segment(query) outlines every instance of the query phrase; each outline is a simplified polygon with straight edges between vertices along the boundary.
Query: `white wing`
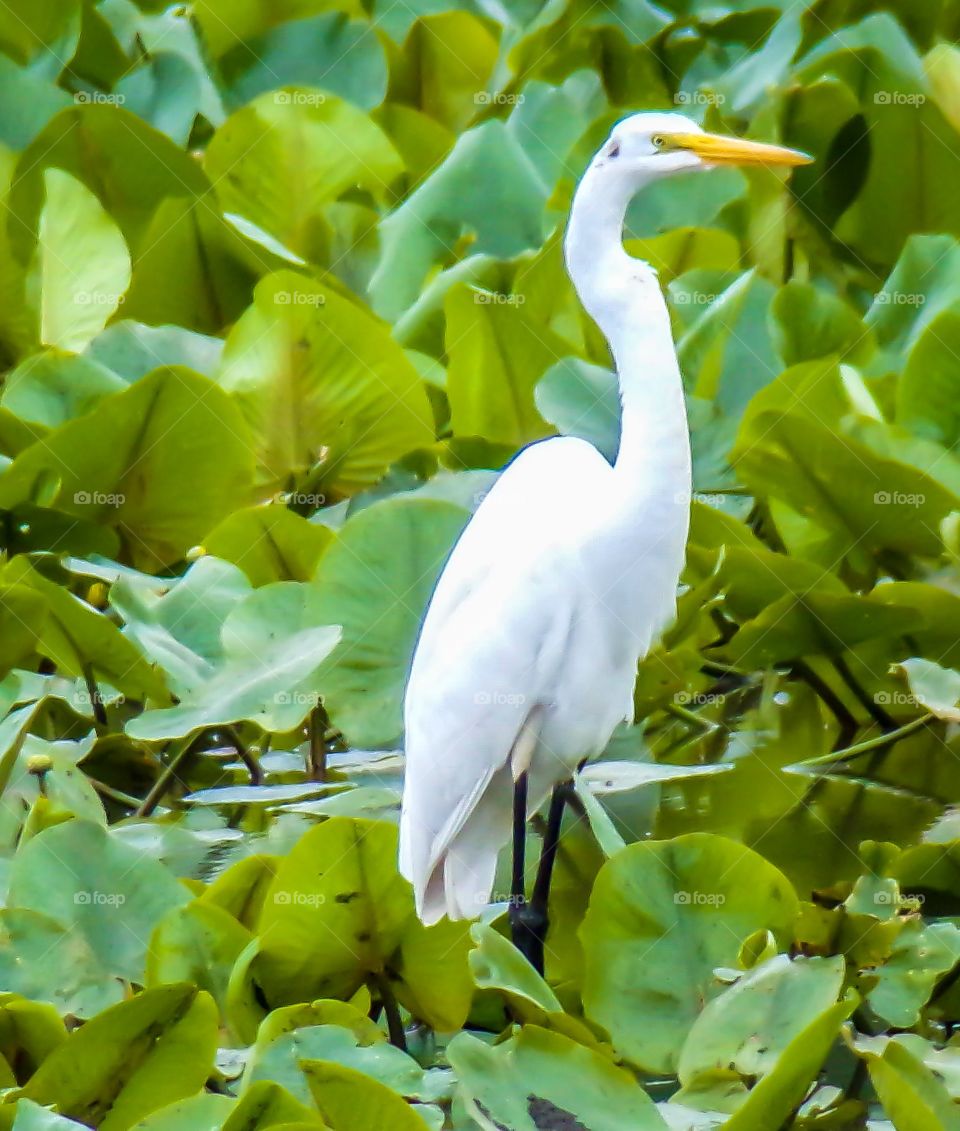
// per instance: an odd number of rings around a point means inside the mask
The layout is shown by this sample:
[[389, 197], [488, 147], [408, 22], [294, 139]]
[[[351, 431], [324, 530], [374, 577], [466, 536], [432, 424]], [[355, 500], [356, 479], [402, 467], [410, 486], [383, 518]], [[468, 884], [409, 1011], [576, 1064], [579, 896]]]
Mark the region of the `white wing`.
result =
[[[400, 868], [415, 887], [418, 911], [425, 922], [434, 922], [445, 912], [457, 918], [475, 916], [489, 899], [498, 850], [509, 835], [513, 779], [508, 762], [517, 743], [535, 745], [539, 717], [554, 697], [559, 665], [590, 582], [578, 554], [591, 535], [583, 517], [595, 514], [609, 494], [610, 466], [590, 444], [571, 438], [557, 438], [530, 446], [506, 469], [460, 537], [441, 576], [425, 618], [410, 675], [405, 703], [406, 773], [400, 835]], [[554, 782], [566, 775], [559, 765]], [[532, 790], [531, 807], [541, 801]]]

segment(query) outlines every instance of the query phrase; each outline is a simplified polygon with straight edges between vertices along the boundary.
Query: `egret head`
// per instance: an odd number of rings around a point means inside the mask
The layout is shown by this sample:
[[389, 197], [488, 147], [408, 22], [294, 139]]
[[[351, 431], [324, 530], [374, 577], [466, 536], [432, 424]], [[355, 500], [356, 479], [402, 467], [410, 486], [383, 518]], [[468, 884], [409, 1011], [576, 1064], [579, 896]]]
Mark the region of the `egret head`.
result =
[[632, 184], [636, 187], [669, 174], [711, 168], [722, 165], [798, 166], [813, 160], [805, 154], [788, 148], [708, 133], [699, 125], [681, 114], [662, 112], [640, 112], [618, 122], [594, 159], [591, 167], [596, 173]]

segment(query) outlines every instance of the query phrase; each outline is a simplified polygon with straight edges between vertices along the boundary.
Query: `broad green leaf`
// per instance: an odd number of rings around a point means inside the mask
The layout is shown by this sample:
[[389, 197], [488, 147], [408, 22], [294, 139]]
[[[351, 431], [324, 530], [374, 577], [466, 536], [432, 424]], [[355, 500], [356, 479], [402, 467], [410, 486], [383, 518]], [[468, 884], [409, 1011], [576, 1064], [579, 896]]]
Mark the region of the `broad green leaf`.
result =
[[64, 674], [82, 678], [89, 673], [94, 679], [103, 680], [134, 700], [170, 702], [163, 674], [115, 625], [109, 618], [72, 594], [64, 587], [46, 578], [22, 556], [18, 556], [3, 569], [3, 580], [16, 588], [27, 587], [37, 592], [43, 599], [46, 607], [36, 629], [35, 649], [56, 664]]
[[[802, 83], [822, 78], [825, 72], [841, 76], [859, 96], [863, 126], [870, 138], [868, 163], [858, 192], [833, 227], [837, 237], [872, 264], [887, 265], [894, 262], [908, 236], [920, 230], [960, 234], [960, 208], [946, 188], [960, 169], [960, 159], [953, 144], [956, 134], [928, 93], [921, 59], [898, 21], [890, 12], [876, 12], [825, 41], [804, 58], [796, 75]], [[910, 163], [899, 162], [896, 155], [911, 151], [916, 155]]]
[[420, 377], [384, 325], [361, 306], [313, 280], [288, 272], [278, 272], [258, 284], [254, 303], [229, 334], [219, 377], [220, 385], [234, 396], [255, 436], [264, 479], [274, 489], [285, 489], [322, 460], [323, 490], [345, 495], [377, 482], [388, 465], [408, 452], [433, 442], [433, 427], [429, 405]]
[[209, 530], [213, 522], [246, 502], [252, 479], [252, 458], [239, 412], [224, 393], [206, 379], [183, 368], [160, 368], [128, 388], [103, 399], [93, 411], [62, 426], [20, 454], [0, 478], [0, 507], [32, 499], [40, 481], [51, 478], [56, 485], [55, 505], [67, 514], [116, 529], [134, 563], [155, 566], [176, 561]]
[[0, 667], [6, 672], [25, 663], [37, 650], [38, 643], [48, 611], [47, 604], [42, 595], [33, 586], [19, 585], [0, 585]]
[[697, 833], [670, 840], [631, 844], [606, 862], [597, 877], [580, 934], [586, 964], [583, 997], [586, 1016], [606, 1028], [621, 1055], [651, 1071], [674, 1071], [688, 1028], [720, 989], [714, 978], [715, 967], [734, 965], [742, 941], [759, 928], [770, 930], [780, 938], [790, 928], [797, 911], [796, 895], [785, 877], [757, 853], [726, 838]]
[[5, 1062], [15, 1069], [16, 1078], [25, 1083], [51, 1054], [67, 1039], [66, 1029], [57, 1011], [52, 1005], [30, 1001], [14, 993], [0, 993], [0, 1048]]
[[12, 1126], [14, 1131], [70, 1131], [80, 1126], [75, 1122], [57, 1114], [49, 1108], [43, 1107], [24, 1097], [18, 1101], [16, 1107], [16, 1116]]
[[922, 1007], [926, 1004], [939, 980], [960, 961], [960, 929], [948, 922], [925, 924], [917, 919], [906, 923], [895, 941], [889, 958], [875, 970], [866, 975], [865, 983], [873, 985], [866, 995], [872, 1009], [883, 1019], [897, 1028], [906, 1029], [918, 1023]]
[[416, 108], [455, 132], [463, 130], [489, 100], [485, 87], [498, 57], [498, 45], [494, 35], [485, 23], [469, 12], [455, 9], [422, 16], [410, 27], [391, 73], [389, 99]]
[[874, 1088], [898, 1131], [956, 1131], [960, 1126], [960, 1117], [944, 1086], [931, 1069], [917, 1059], [900, 1042], [890, 1041], [881, 1055], [869, 1052], [865, 1056]]
[[448, 1048], [448, 1057], [456, 1072], [470, 1111], [484, 1116], [506, 1131], [535, 1131], [546, 1119], [599, 1131], [665, 1131], [667, 1125], [633, 1076], [600, 1054], [559, 1034], [528, 1024], [510, 1041], [493, 1048], [467, 1033], [458, 1035]]
[[225, 910], [242, 925], [253, 930], [258, 920], [264, 899], [276, 872], [278, 861], [276, 857], [265, 855], [252, 855], [241, 858], [218, 876], [204, 891], [200, 898], [201, 902], [210, 903]]
[[31, 69], [56, 77], [77, 48], [81, 26], [81, 5], [75, 0], [12, 0], [0, 15], [0, 45], [5, 53], [23, 64], [31, 64]]
[[881, 603], [870, 598], [813, 591], [798, 596], [786, 595], [770, 604], [757, 616], [744, 624], [724, 651], [732, 663], [753, 667], [763, 667], [817, 654], [836, 654], [875, 637], [896, 638], [918, 626], [920, 618], [913, 610]]
[[159, 326], [142, 324], [132, 320], [126, 319], [113, 323], [92, 341], [85, 351], [85, 357], [118, 375], [126, 382], [135, 381], [160, 366], [185, 366], [205, 376], [212, 376], [217, 367], [223, 345], [222, 341], [172, 325]]
[[281, 862], [267, 893], [257, 928], [262, 945], [256, 963], [257, 978], [272, 1006], [319, 998], [349, 996], [373, 973], [383, 973], [384, 965], [399, 945], [408, 922], [414, 914], [410, 888], [396, 870], [396, 831], [389, 824], [337, 817], [309, 830]]
[[927, 327], [960, 298], [960, 283], [957, 272], [960, 261], [960, 246], [952, 236], [923, 234], [909, 237], [893, 269], [876, 296], [865, 317], [866, 324], [872, 328], [892, 367], [899, 369], [903, 361]]
[[208, 188], [199, 164], [170, 140], [124, 108], [99, 101], [77, 102], [56, 115], [20, 157], [12, 188], [10, 206], [19, 223], [11, 228], [11, 239], [24, 248], [24, 259], [41, 211], [43, 176], [48, 167], [60, 169], [82, 182], [96, 196], [121, 231], [135, 261], [148, 225], [157, 205], [167, 196], [195, 198]]
[[111, 605], [125, 622], [125, 633], [137, 643], [144, 653], [152, 655], [167, 674], [170, 687], [180, 699], [189, 695], [209, 679], [225, 658], [222, 636], [223, 625], [231, 611], [252, 593], [252, 587], [240, 568], [205, 554], [199, 558], [175, 584], [165, 583], [148, 587], [121, 576], [111, 588]]
[[360, 16], [364, 13], [358, 0], [290, 0], [245, 0], [241, 5], [232, 0], [201, 0], [197, 5], [195, 15], [212, 56], [216, 59], [232, 46], [255, 37], [272, 27], [329, 10], [335, 10], [349, 16]]
[[238, 956], [251, 940], [252, 934], [226, 911], [214, 904], [195, 901], [184, 906], [171, 909], [157, 925], [151, 937], [146, 962], [146, 985], [151, 986], [177, 982], [189, 982], [210, 993], [223, 1012], [231, 970]]
[[154, 1112], [136, 1125], [138, 1131], [221, 1131], [223, 1122], [237, 1102], [228, 1096], [205, 1092], [167, 1105]]
[[678, 1075], [685, 1088], [696, 1087], [697, 1078], [730, 1071], [749, 1079], [762, 1078], [774, 1070], [789, 1046], [818, 1016], [835, 1004], [843, 985], [845, 966], [842, 956], [792, 960], [785, 955], [778, 955], [747, 972], [733, 985], [709, 1002], [690, 1028], [678, 1061]]
[[451, 504], [426, 499], [396, 498], [377, 503], [351, 517], [319, 562], [314, 581], [318, 594], [318, 615], [343, 627], [343, 640], [320, 675], [318, 685], [332, 719], [355, 747], [384, 749], [397, 740], [402, 730], [402, 701], [408, 669], [425, 609], [441, 568], [466, 521], [467, 513]]
[[54, 429], [67, 422], [90, 411], [105, 397], [124, 388], [126, 382], [101, 364], [87, 358], [59, 350], [48, 350], [33, 354], [7, 375], [0, 401], [0, 406], [15, 414], [21, 419], [41, 426], [42, 430]]
[[616, 377], [609, 369], [591, 364], [574, 357], [568, 357], [550, 366], [539, 380], [534, 391], [534, 400], [539, 414], [563, 435], [572, 435], [586, 440], [598, 449], [611, 463], [616, 459], [620, 441], [620, 401]]
[[303, 1069], [311, 1088], [315, 1102], [326, 1124], [334, 1131], [377, 1131], [388, 1126], [393, 1131], [423, 1131], [428, 1125], [404, 1100], [386, 1086], [354, 1069], [324, 1061], [306, 1060], [303, 1064]]
[[778, 351], [784, 363], [788, 366], [833, 355], [854, 361], [866, 359], [872, 351], [872, 336], [854, 309], [837, 297], [806, 283], [791, 281], [777, 292], [770, 307], [776, 328], [775, 339]]
[[957, 394], [960, 389], [960, 366], [956, 360], [960, 346], [960, 311], [949, 308], [930, 321], [919, 335], [909, 354], [897, 387], [897, 422], [919, 435], [954, 449], [960, 445], [960, 415], [957, 410]]
[[[312, 1002], [283, 1007], [272, 1011], [258, 1028], [255, 1046], [245, 1072], [245, 1081], [250, 1079], [256, 1067], [258, 1054], [263, 1052], [282, 1036], [303, 1028], [324, 1028], [335, 1027], [349, 1030], [359, 1045], [365, 1046], [384, 1043], [388, 1040], [387, 1033], [356, 1005], [349, 1002], [332, 999], [319, 999]], [[355, 996], [362, 997], [365, 991]]]
[[36, 288], [39, 313], [39, 340], [46, 345], [79, 352], [100, 332], [121, 303], [130, 281], [130, 257], [122, 235], [93, 193], [68, 173], [56, 168], [47, 168], [44, 173], [45, 201], [40, 215], [33, 284]]
[[830, 560], [833, 564], [841, 552], [896, 548], [908, 553], [935, 554], [940, 550], [939, 524], [957, 505], [960, 482], [954, 457], [933, 445], [874, 420], [854, 416], [839, 374], [828, 363], [812, 362], [789, 369], [753, 400], [742, 420], [732, 457], [743, 479], [755, 492], [780, 498], [799, 514], [836, 536], [838, 549]]
[[491, 927], [482, 923], [475, 923], [469, 931], [476, 945], [469, 955], [470, 970], [479, 989], [497, 989], [507, 995], [510, 1000], [533, 1006], [542, 1013], [561, 1012], [562, 1006], [550, 987], [517, 949], [510, 942]]
[[312, 1104], [312, 1095], [308, 1081], [301, 1066], [304, 1061], [324, 1061], [345, 1066], [377, 1080], [405, 1098], [430, 1098], [424, 1071], [414, 1059], [385, 1041], [361, 1044], [354, 1033], [338, 1024], [324, 1024], [303, 1027], [281, 1035], [264, 1047], [257, 1047], [248, 1063], [243, 1094], [244, 1098], [270, 1081], [278, 1082], [301, 1103]]
[[320, 558], [333, 538], [327, 528], [309, 522], [285, 506], [271, 505], [249, 508], [235, 512], [214, 528], [204, 540], [204, 548], [211, 554], [240, 566], [255, 586], [277, 581], [308, 581], [313, 574]]
[[231, 610], [221, 625], [222, 661], [210, 670], [197, 670], [198, 681], [181, 685], [181, 702], [175, 707], [147, 712], [128, 723], [127, 733], [136, 738], [152, 740], [178, 738], [204, 727], [248, 720], [266, 731], [286, 732], [299, 725], [317, 703], [317, 669], [341, 638], [338, 626], [326, 624], [315, 593], [309, 585], [293, 582], [277, 582], [254, 591]]
[[[170, 324], [204, 335], [223, 334], [241, 315], [249, 304], [257, 280], [269, 272], [285, 265], [282, 258], [242, 235], [230, 218], [224, 217], [211, 188], [201, 196], [193, 197], [180, 193], [163, 198], [150, 217], [141, 241], [142, 253], [135, 259], [131, 283], [123, 308], [128, 319], [161, 327]], [[174, 288], [168, 284], [172, 276], [178, 281]]]
[[[470, 926], [468, 922], [444, 920], [427, 928], [415, 917], [408, 922], [399, 949], [390, 963], [398, 978], [394, 987], [399, 1003], [415, 1017], [439, 1032], [453, 1032], [465, 1024], [473, 1000], [475, 987], [468, 962], [470, 947]], [[389, 814], [379, 810], [368, 815], [389, 819]], [[367, 812], [361, 809], [357, 816], [368, 816]], [[395, 796], [390, 809], [398, 803]]]
[[[677, 343], [677, 354], [690, 391], [700, 397], [716, 401], [718, 409], [725, 413], [740, 413], [753, 394], [767, 385], [779, 369], [768, 327], [768, 316], [774, 293], [772, 286], [757, 274], [748, 272], [741, 275], [699, 312]], [[680, 306], [686, 292], [674, 286], [674, 304]]]
[[306, 260], [325, 264], [329, 256], [329, 238], [323, 207], [356, 185], [382, 199], [391, 180], [402, 171], [401, 159], [384, 133], [361, 110], [333, 94], [316, 88], [288, 86], [259, 96], [230, 117], [213, 136], [205, 152], [204, 165], [226, 212], [239, 214], [254, 223]]
[[724, 1125], [731, 1131], [745, 1131], [782, 1125], [783, 1121], [789, 1119], [807, 1094], [836, 1040], [841, 1026], [858, 1005], [856, 995], [850, 993], [844, 1000], [827, 1008], [798, 1033], [782, 1052], [773, 1070], [755, 1085], [744, 1102]]
[[446, 159], [406, 200], [381, 223], [382, 256], [370, 286], [372, 306], [383, 317], [394, 318], [412, 305], [433, 265], [451, 263], [451, 250], [465, 231], [475, 235], [474, 251], [505, 258], [540, 245], [543, 235], [541, 214], [548, 192], [528, 161], [522, 144], [508, 133], [500, 120], [490, 120], [462, 134]]
[[150, 935], [159, 920], [172, 908], [189, 902], [189, 894], [162, 864], [121, 844], [112, 833], [89, 821], [74, 820], [49, 829], [25, 843], [15, 857], [10, 872], [9, 907], [40, 912], [62, 924], [88, 943], [102, 969], [101, 978], [117, 977], [142, 984]]
[[729, 233], [718, 228], [678, 227], [659, 236], [626, 241], [627, 252], [650, 264], [657, 272], [663, 285], [667, 285], [686, 271], [697, 269], [724, 271], [736, 270], [740, 257], [740, 249], [737, 240]]
[[899, 663], [896, 667], [906, 675], [911, 694], [916, 704], [925, 708], [937, 717], [953, 721], [960, 721], [960, 673], [924, 659], [915, 657]]
[[[341, 9], [287, 21], [234, 47], [219, 62], [219, 70], [228, 86], [227, 97], [232, 105], [240, 106], [277, 87], [279, 77], [298, 88], [320, 88], [369, 112], [383, 101], [387, 85], [387, 68], [384, 50], [373, 28], [363, 20], [344, 20]], [[235, 8], [222, 30], [229, 31], [236, 25]]]
[[101, 1013], [75, 1032], [46, 1060], [21, 1093], [41, 1105], [56, 1104], [62, 1114], [92, 1123], [106, 1131], [127, 1131], [150, 1112], [201, 1089], [211, 1069], [217, 1036], [216, 1006], [207, 995], [188, 985], [171, 985], [148, 990]]
[[86, 1019], [121, 1000], [124, 991], [120, 980], [105, 978], [102, 960], [94, 948], [92, 939], [46, 914], [24, 908], [9, 907], [0, 911], [0, 982], [10, 990], [36, 1001], [49, 1002], [63, 1013]]
[[522, 304], [510, 299], [517, 298], [462, 286], [449, 292], [445, 305], [446, 320], [447, 386], [453, 433], [462, 436], [482, 436], [496, 442], [517, 447], [550, 434], [551, 429], [541, 417], [534, 402], [534, 389], [539, 379], [565, 349], [563, 342], [525, 317]]
[[299, 1101], [278, 1083], [268, 1080], [261, 1080], [246, 1090], [222, 1126], [222, 1131], [253, 1131], [295, 1123], [321, 1128], [326, 1126], [313, 1109]]

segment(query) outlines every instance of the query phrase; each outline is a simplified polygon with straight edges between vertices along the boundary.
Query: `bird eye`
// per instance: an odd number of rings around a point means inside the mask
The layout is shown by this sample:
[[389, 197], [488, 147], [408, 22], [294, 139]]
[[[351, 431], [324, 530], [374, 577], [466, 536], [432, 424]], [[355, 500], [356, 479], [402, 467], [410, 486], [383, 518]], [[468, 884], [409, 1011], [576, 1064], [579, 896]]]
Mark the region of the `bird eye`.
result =
[[607, 152], [607, 158], [613, 158], [619, 156], [620, 150], [620, 143], [616, 141], [611, 144], [611, 145]]
[[653, 135], [651, 139], [652, 144], [655, 148], [660, 149], [665, 145], [665, 139], [663, 135]]

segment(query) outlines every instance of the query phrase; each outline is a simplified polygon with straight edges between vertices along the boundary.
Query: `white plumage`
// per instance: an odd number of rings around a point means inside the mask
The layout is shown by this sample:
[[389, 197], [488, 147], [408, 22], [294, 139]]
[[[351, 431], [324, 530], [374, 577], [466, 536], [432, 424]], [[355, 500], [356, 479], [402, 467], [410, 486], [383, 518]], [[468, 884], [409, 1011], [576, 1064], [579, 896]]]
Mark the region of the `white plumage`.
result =
[[537, 810], [555, 785], [569, 778], [581, 761], [602, 751], [619, 721], [631, 718], [637, 663], [672, 617], [687, 533], [691, 476], [683, 392], [664, 299], [653, 269], [627, 255], [622, 246], [623, 219], [630, 199], [644, 183], [661, 175], [708, 166], [698, 149], [710, 149], [709, 164], [725, 161], [722, 146], [746, 161], [800, 163], [793, 151], [714, 137], [678, 114], [637, 114], [618, 125], [594, 159], [577, 189], [565, 243], [567, 268], [584, 306], [605, 333], [617, 366], [622, 404], [621, 445], [614, 467], [585, 441], [557, 437], [527, 447], [505, 470], [457, 542], [432, 596], [413, 661], [405, 702], [406, 773], [400, 831], [400, 870], [414, 886], [418, 913], [424, 922], [477, 916], [489, 900], [499, 851], [509, 838], [515, 777], [529, 769], [528, 814]]

